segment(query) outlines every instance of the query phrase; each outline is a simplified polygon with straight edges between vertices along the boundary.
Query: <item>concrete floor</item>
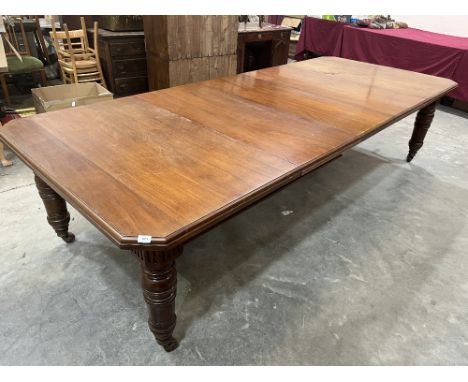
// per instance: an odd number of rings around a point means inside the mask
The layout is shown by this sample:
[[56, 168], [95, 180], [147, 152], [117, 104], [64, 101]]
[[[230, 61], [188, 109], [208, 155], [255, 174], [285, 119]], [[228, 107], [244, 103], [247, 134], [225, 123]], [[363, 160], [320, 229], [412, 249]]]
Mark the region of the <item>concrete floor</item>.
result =
[[31, 171], [18, 160], [12, 168], [0, 170], [0, 365], [96, 365], [200, 365], [288, 364], [311, 365], [428, 365], [468, 364], [468, 155], [468, 123], [466, 114], [440, 107], [424, 146], [411, 165], [404, 162], [414, 114], [348, 152], [341, 158], [298, 181], [188, 244], [178, 263], [179, 286], [177, 304], [178, 324], [174, 333], [182, 342], [176, 351], [166, 354], [155, 342], [146, 325], [146, 309], [139, 286], [139, 268], [136, 260], [126, 252], [117, 249], [76, 211], [72, 210], [71, 230], [77, 235], [77, 241], [69, 246], [57, 238], [45, 220], [45, 213], [33, 183]]

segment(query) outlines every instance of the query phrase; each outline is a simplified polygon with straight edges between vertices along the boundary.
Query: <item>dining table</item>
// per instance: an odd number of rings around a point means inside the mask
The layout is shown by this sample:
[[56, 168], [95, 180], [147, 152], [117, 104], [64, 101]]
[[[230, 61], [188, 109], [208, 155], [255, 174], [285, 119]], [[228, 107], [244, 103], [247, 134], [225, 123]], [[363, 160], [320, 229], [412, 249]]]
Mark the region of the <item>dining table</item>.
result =
[[[47, 214], [47, 220], [59, 238], [72, 245], [80, 245], [69, 228], [70, 218], [67, 202], [116, 245], [136, 257], [140, 264], [143, 295], [149, 311], [148, 324], [158, 343], [168, 352], [179, 346], [173, 334], [176, 323], [175, 303], [177, 282], [176, 259], [182, 255], [185, 244], [265, 197], [341, 155], [356, 145], [413, 113], [417, 112], [405, 159], [410, 163], [421, 148], [434, 116], [438, 100], [458, 85], [452, 80], [410, 71], [334, 57], [321, 57], [313, 59], [121, 98], [100, 103], [44, 113], [11, 121], [0, 128], [0, 138], [34, 172], [35, 182]], [[34, 235], [34, 227], [30, 227], [29, 235]], [[21, 236], [11, 234], [11, 240]]]

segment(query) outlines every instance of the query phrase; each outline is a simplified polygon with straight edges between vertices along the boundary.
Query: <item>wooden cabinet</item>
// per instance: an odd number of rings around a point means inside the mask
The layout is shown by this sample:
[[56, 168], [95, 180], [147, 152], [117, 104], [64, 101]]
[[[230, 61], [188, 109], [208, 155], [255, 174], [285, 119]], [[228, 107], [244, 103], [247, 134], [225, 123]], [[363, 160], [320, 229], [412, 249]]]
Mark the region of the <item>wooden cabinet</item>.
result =
[[237, 62], [237, 73], [260, 69], [273, 66], [287, 64], [291, 29], [292, 28], [265, 23], [261, 29], [257, 24], [249, 24], [240, 23], [238, 33]]
[[[101, 64], [109, 90], [114, 93], [115, 98], [148, 91], [147, 70], [144, 35], [144, 31], [132, 32], [115, 32], [99, 29], [98, 34], [98, 40]], [[88, 28], [89, 40], [92, 41], [92, 31]]]

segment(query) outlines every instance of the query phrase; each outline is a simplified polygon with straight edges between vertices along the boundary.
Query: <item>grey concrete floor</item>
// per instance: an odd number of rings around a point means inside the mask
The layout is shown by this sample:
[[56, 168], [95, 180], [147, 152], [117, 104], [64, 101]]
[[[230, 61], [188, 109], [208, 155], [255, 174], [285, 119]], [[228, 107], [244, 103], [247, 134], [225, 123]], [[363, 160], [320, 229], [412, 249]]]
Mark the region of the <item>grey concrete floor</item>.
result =
[[178, 324], [175, 331], [181, 347], [171, 353], [165, 353], [155, 342], [146, 325], [146, 309], [139, 286], [138, 262], [130, 254], [115, 247], [76, 211], [72, 210], [71, 230], [77, 235], [77, 241], [69, 246], [58, 239], [46, 222], [44, 209], [34, 187], [31, 171], [16, 158], [14, 167], [0, 170], [0, 365], [96, 365], [219, 365], [271, 364], [328, 365], [436, 365], [468, 364], [468, 155], [468, 122], [466, 114], [440, 107], [424, 146], [411, 165], [404, 162], [414, 117], [410, 116], [348, 152], [341, 158], [306, 176], [188, 244], [178, 263], [179, 284], [177, 303]]

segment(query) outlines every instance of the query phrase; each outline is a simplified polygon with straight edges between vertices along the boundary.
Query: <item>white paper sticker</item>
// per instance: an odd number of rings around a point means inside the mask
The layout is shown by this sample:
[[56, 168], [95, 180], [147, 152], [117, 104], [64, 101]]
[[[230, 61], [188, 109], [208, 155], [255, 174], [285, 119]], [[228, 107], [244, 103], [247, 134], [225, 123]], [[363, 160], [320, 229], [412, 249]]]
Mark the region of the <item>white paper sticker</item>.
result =
[[75, 107], [76, 103], [75, 101], [72, 101], [71, 106], [74, 107]]
[[146, 244], [151, 243], [152, 237], [153, 236], [145, 235], [138, 235], [137, 242], [140, 243]]

